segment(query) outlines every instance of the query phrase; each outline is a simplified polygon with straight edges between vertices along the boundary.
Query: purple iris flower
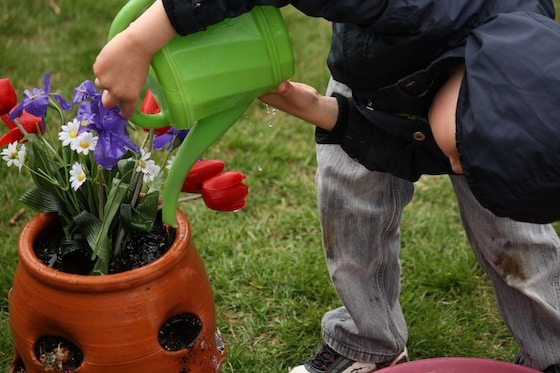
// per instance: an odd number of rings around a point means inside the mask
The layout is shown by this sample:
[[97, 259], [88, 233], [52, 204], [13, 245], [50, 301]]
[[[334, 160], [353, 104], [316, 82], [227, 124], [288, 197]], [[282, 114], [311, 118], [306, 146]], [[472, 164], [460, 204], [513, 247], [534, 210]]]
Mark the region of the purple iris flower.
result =
[[166, 148], [166, 150], [171, 151], [173, 147], [173, 144], [176, 138], [181, 143], [187, 135], [189, 130], [188, 129], [184, 130], [180, 130], [170, 127], [166, 132], [160, 135], [156, 135], [154, 140], [153, 147], [156, 150], [161, 150]]
[[77, 133], [81, 133], [91, 128], [91, 124], [94, 120], [95, 114], [92, 110], [92, 102], [88, 101], [82, 101], [79, 105], [77, 113], [76, 118], [80, 123], [80, 127]]
[[76, 117], [81, 123], [79, 133], [88, 130], [93, 126], [89, 125], [94, 122], [96, 114], [93, 109], [97, 108], [100, 103], [102, 94], [97, 89], [91, 80], [86, 80], [74, 89], [72, 102], [79, 105]]
[[83, 102], [91, 99], [95, 100], [100, 99], [101, 95], [91, 80], [87, 80], [83, 82], [73, 90], [73, 98], [72, 102], [75, 104]]
[[131, 140], [127, 131], [127, 120], [120, 115], [120, 107], [115, 107], [109, 110], [103, 106], [100, 100], [91, 102], [91, 107], [93, 115], [89, 124], [89, 127], [97, 132], [98, 138], [98, 142], [94, 152], [94, 157], [95, 161], [106, 169], [112, 169], [125, 154], [129, 149], [135, 152], [139, 153], [140, 151], [136, 144]]
[[22, 102], [13, 109], [9, 116], [9, 120], [13, 120], [21, 116], [24, 110], [29, 113], [38, 117], [43, 118], [47, 110], [49, 102], [49, 96], [51, 96], [59, 102], [63, 110], [68, 110], [72, 108], [59, 94], [54, 93], [50, 93], [50, 80], [49, 75], [47, 72], [44, 76], [44, 88], [42, 89], [34, 88], [30, 90], [25, 90], [23, 96]]

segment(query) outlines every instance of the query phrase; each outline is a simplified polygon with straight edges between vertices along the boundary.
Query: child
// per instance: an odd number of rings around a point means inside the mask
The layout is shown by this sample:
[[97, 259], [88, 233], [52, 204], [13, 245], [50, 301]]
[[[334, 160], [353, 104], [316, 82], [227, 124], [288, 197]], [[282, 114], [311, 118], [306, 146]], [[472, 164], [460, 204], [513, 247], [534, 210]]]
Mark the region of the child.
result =
[[[323, 0], [298, 0], [290, 3], [305, 13], [333, 21], [333, 38], [328, 63], [333, 76], [326, 97], [303, 83], [283, 82], [276, 92], [262, 96], [261, 100], [316, 125], [319, 205], [328, 269], [344, 307], [325, 313], [322, 326], [324, 341], [308, 361], [292, 372], [370, 372], [406, 360], [406, 324], [398, 301], [400, 274], [398, 257], [400, 215], [412, 197], [413, 183], [423, 174], [450, 174], [469, 241], [482, 267], [492, 280], [501, 314], [520, 346], [523, 363], [548, 373], [560, 371], [560, 240], [550, 225], [529, 224], [498, 217], [483, 207], [478, 199], [498, 214], [541, 223], [558, 218], [560, 198], [553, 194], [558, 188], [558, 137], [542, 135], [557, 133], [550, 119], [558, 118], [558, 105], [551, 105], [558, 84], [559, 64], [543, 52], [559, 55], [553, 4], [548, 0], [457, 0], [453, 1], [353, 0], [338, 2]], [[113, 106], [121, 101], [126, 118], [133, 112], [153, 54], [177, 33], [184, 35], [204, 29], [208, 25], [250, 10], [255, 5], [285, 6], [289, 1], [159, 0], [135, 22], [104, 47], [93, 66], [97, 85], [105, 90], [104, 105]], [[525, 76], [538, 63], [537, 80]], [[516, 152], [509, 144], [511, 134], [515, 145], [528, 147]], [[535, 119], [534, 135], [526, 124]], [[519, 104], [531, 97], [527, 110]], [[531, 54], [528, 65], [524, 65], [525, 54]], [[511, 166], [503, 167], [504, 159], [511, 161]], [[524, 158], [528, 148], [533, 156]]]

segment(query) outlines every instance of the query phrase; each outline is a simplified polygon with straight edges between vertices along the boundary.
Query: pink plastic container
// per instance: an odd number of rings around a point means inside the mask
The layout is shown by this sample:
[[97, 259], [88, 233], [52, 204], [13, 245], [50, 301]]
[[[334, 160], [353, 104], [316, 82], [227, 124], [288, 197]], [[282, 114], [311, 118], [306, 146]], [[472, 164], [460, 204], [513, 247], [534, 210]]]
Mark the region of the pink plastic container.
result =
[[418, 360], [401, 364], [383, 369], [383, 373], [535, 373], [540, 372], [534, 369], [506, 362], [494, 360], [478, 358], [451, 357], [447, 358], [438, 358]]

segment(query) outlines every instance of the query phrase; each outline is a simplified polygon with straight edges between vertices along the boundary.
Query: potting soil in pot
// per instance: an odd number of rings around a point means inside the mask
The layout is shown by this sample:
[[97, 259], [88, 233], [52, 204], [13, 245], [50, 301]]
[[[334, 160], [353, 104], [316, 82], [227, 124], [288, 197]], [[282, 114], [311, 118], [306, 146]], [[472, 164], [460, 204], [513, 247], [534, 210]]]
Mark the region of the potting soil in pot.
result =
[[[121, 252], [118, 257], [112, 259], [109, 265], [109, 273], [118, 273], [141, 267], [152, 262], [163, 255], [169, 248], [175, 238], [174, 231], [165, 227], [160, 220], [155, 222], [153, 232], [146, 232], [137, 230], [132, 232], [128, 241], [124, 244]], [[82, 250], [69, 252], [64, 254], [63, 232], [60, 227], [53, 227], [53, 231], [39, 239], [35, 247], [35, 253], [39, 260], [50, 267], [57, 270], [68, 273], [88, 275], [93, 268], [94, 263], [90, 258], [90, 254]]]

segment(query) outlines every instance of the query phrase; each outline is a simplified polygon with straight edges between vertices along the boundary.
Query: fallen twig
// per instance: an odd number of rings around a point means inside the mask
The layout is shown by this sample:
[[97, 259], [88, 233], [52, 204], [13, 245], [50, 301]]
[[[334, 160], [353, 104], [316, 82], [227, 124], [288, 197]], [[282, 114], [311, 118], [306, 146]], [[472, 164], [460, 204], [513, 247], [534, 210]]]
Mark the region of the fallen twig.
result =
[[49, 0], [49, 5], [51, 9], [55, 12], [55, 14], [59, 15], [61, 11], [59, 6], [58, 5], [55, 1], [56, 0]]
[[25, 212], [25, 210], [26, 209], [22, 208], [16, 212], [9, 221], [10, 226], [14, 226], [17, 225], [17, 222]]

